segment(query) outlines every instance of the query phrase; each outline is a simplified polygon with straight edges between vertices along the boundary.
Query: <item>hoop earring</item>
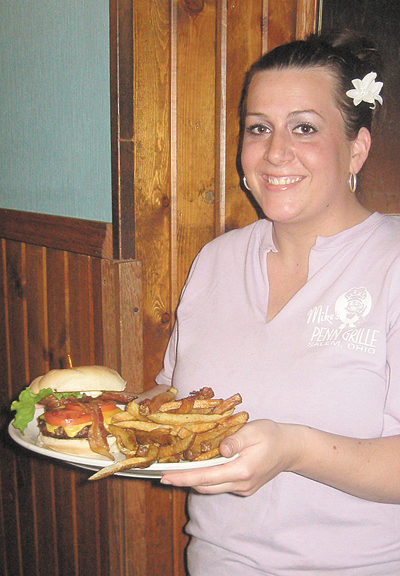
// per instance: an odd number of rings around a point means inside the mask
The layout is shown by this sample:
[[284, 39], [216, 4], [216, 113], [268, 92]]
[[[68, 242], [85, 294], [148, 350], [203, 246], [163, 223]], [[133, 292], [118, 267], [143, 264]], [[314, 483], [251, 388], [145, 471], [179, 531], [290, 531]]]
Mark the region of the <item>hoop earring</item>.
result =
[[349, 186], [352, 193], [354, 194], [356, 190], [357, 186], [357, 175], [353, 173], [350, 173], [349, 180]]
[[250, 191], [251, 191], [251, 190], [248, 185], [247, 182], [247, 180], [245, 176], [243, 178], [243, 182], [246, 189]]

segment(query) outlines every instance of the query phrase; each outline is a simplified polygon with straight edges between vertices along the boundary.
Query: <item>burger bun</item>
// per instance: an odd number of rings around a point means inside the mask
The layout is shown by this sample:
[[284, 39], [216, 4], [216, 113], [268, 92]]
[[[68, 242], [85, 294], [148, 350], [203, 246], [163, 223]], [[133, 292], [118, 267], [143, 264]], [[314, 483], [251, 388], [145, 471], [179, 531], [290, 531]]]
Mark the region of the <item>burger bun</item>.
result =
[[[89, 441], [86, 439], [59, 439], [47, 436], [40, 433], [38, 439], [38, 445], [46, 447], [54, 451], [69, 455], [102, 460], [109, 461], [107, 457], [101, 455], [94, 452], [90, 449]], [[115, 454], [119, 452], [116, 442], [116, 438], [112, 436], [108, 436], [107, 441], [109, 445], [111, 454]]]
[[44, 389], [50, 388], [56, 392], [84, 392], [89, 395], [98, 395], [100, 391], [122, 391], [126, 388], [126, 383], [116, 371], [104, 366], [83, 366], [81, 367], [53, 370], [45, 374], [36, 378], [30, 385], [31, 391], [35, 394]]

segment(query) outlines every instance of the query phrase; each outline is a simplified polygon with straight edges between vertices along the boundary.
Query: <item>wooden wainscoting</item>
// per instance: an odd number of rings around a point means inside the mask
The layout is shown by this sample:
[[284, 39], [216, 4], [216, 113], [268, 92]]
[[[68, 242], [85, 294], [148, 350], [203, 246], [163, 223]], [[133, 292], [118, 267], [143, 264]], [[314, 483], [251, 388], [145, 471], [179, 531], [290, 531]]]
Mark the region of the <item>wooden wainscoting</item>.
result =
[[129, 391], [140, 392], [143, 388], [141, 263], [133, 260], [117, 261], [107, 257], [110, 225], [10, 211], [0, 210], [1, 231], [0, 338], [0, 573], [8, 576], [147, 576], [184, 574], [182, 551], [185, 541], [182, 535], [184, 496], [152, 482], [115, 478], [93, 483], [86, 481], [90, 472], [36, 455], [14, 444], [8, 436], [7, 427], [11, 418], [10, 403], [33, 378], [53, 368], [67, 367], [67, 354], [71, 356], [74, 365], [104, 364], [118, 370], [127, 381]]

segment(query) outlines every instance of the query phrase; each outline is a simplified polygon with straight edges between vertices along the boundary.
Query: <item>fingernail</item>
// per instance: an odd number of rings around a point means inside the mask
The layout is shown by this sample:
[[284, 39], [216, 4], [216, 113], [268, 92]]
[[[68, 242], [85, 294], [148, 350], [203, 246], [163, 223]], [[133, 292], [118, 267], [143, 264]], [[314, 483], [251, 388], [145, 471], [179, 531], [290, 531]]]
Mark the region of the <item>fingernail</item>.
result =
[[165, 479], [162, 477], [160, 481], [160, 483], [164, 484], [165, 485], [170, 485], [172, 484], [169, 480]]

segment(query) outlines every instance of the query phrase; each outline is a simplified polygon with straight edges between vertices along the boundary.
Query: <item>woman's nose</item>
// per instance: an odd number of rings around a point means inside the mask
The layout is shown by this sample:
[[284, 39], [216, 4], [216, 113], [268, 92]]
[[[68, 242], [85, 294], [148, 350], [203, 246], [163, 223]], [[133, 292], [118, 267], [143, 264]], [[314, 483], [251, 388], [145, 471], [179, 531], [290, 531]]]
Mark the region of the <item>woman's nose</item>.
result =
[[292, 160], [294, 157], [294, 153], [290, 139], [290, 137], [287, 133], [279, 131], [274, 131], [266, 141], [266, 147], [264, 157], [266, 160], [275, 165]]

